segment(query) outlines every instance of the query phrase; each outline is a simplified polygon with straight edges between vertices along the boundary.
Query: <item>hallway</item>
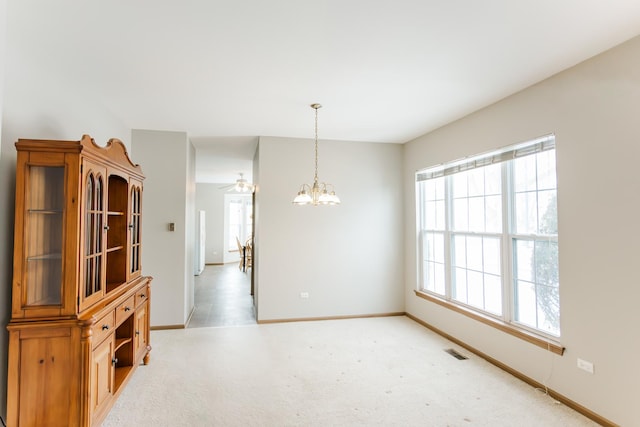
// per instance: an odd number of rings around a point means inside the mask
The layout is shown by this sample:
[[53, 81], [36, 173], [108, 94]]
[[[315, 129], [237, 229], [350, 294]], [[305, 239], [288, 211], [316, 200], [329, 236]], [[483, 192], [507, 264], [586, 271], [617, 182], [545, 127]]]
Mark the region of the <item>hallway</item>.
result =
[[256, 323], [253, 304], [253, 298], [250, 294], [251, 276], [251, 270], [242, 273], [236, 262], [222, 265], [206, 265], [204, 270], [199, 276], [195, 276], [195, 305], [193, 314], [187, 327], [191, 328], [247, 325]]

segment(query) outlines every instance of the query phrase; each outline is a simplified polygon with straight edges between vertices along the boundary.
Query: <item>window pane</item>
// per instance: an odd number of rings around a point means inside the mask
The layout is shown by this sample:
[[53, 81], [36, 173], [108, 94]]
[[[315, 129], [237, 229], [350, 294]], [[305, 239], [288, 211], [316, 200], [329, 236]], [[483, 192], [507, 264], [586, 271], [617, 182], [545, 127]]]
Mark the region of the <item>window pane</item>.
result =
[[502, 299], [501, 256], [500, 237], [474, 236], [455, 235], [453, 239], [453, 252], [454, 268], [452, 276], [453, 286], [452, 297], [456, 300], [476, 307], [494, 314], [501, 315], [503, 306]]
[[536, 327], [536, 302], [534, 286], [532, 283], [521, 281], [517, 281], [516, 290], [516, 299], [515, 303], [516, 315], [516, 320], [519, 322], [532, 327]]
[[502, 315], [502, 288], [501, 281], [499, 276], [488, 274], [484, 274], [485, 298], [485, 310], [486, 310], [497, 315]]
[[425, 201], [431, 201], [436, 200], [436, 184], [437, 180], [435, 179], [431, 179], [433, 180], [422, 181], [421, 183], [423, 190], [423, 196]]
[[500, 239], [496, 238], [492, 238], [484, 237], [483, 240], [483, 255], [484, 267], [483, 271], [489, 273], [500, 276], [501, 271], [501, 262]]
[[424, 192], [423, 196], [425, 200], [431, 201], [444, 199], [444, 177], [439, 177], [441, 178], [432, 179], [424, 181], [420, 181]]
[[498, 163], [493, 165], [487, 166], [484, 168], [485, 174], [485, 195], [500, 195], [502, 191], [502, 165]]
[[433, 260], [433, 255], [434, 251], [433, 244], [433, 233], [425, 233], [423, 252], [424, 260]]
[[423, 289], [431, 291], [435, 291], [435, 274], [434, 263], [427, 261], [423, 261]]
[[461, 231], [468, 231], [468, 199], [455, 199], [453, 202], [453, 226], [454, 230]]
[[502, 203], [501, 199], [502, 177], [501, 164], [497, 164], [474, 169], [451, 176], [453, 196], [453, 229], [457, 231], [490, 232], [497, 233], [502, 232]]
[[437, 201], [438, 200], [443, 200], [445, 197], [445, 177], [442, 177], [432, 180], [434, 183], [435, 192]]
[[485, 213], [484, 202], [484, 197], [473, 197], [468, 199], [469, 215], [469, 231], [480, 232], [484, 232], [485, 228], [484, 224], [485, 220], [484, 213]]
[[454, 175], [451, 177], [453, 194], [452, 195], [453, 198], [464, 198], [468, 196], [467, 183], [467, 172], [463, 172]]
[[434, 282], [434, 291], [439, 294], [444, 295], [445, 293], [445, 273], [444, 264], [439, 264], [435, 263], [433, 267], [434, 267], [434, 275], [435, 273]]
[[466, 237], [458, 235], [454, 237], [454, 253], [455, 265], [459, 267], [467, 267], [466, 256]]
[[535, 241], [535, 273], [536, 283], [543, 285], [557, 287], [559, 286], [558, 273], [558, 247], [557, 242], [547, 241]]
[[423, 276], [424, 284], [423, 289], [437, 293], [443, 295], [445, 294], [444, 266], [445, 265], [429, 261], [425, 261], [424, 264], [424, 278]]
[[537, 229], [537, 215], [536, 192], [528, 192], [526, 193], [517, 193], [515, 196], [515, 210], [516, 228], [515, 232], [521, 234], [534, 234]]
[[438, 230], [444, 230], [446, 226], [445, 221], [445, 204], [443, 200], [440, 200], [436, 202], [435, 210], [436, 208], [436, 223], [434, 228]]
[[453, 291], [453, 298], [461, 302], [466, 303], [467, 301], [467, 283], [466, 274], [467, 270], [462, 268], [454, 268]]
[[500, 195], [496, 196], [487, 196], [485, 199], [485, 207], [486, 211], [485, 215], [486, 223], [486, 232], [495, 233], [502, 233], [502, 199]]
[[430, 259], [435, 261], [439, 263], [444, 263], [444, 244], [443, 235], [439, 233], [434, 233], [430, 235], [433, 242], [432, 247], [433, 253], [432, 251], [432, 256]]
[[538, 192], [538, 207], [539, 229], [539, 233], [544, 234], [557, 235], [557, 199], [555, 190], [547, 190]]
[[426, 230], [427, 229], [431, 230], [436, 229], [437, 220], [437, 216], [436, 201], [427, 201], [425, 204], [424, 218]]
[[536, 163], [535, 156], [531, 155], [513, 160], [515, 174], [514, 175], [514, 191], [517, 192], [531, 191], [536, 189]]
[[467, 271], [468, 287], [468, 304], [472, 305], [479, 308], [484, 308], [484, 296], [483, 281], [483, 277], [482, 273], [469, 270]]
[[536, 290], [538, 298], [537, 302], [538, 312], [538, 328], [554, 335], [559, 335], [559, 288], [555, 286], [538, 286]]
[[555, 162], [555, 149], [518, 159], [513, 162], [513, 171], [515, 182], [514, 186], [515, 192], [515, 232], [521, 234], [557, 234], [557, 208]]
[[424, 204], [422, 214], [424, 227], [429, 230], [445, 230], [445, 225], [444, 177], [420, 182], [419, 187], [419, 193], [421, 196]]
[[484, 168], [477, 168], [469, 171], [468, 174], [468, 185], [469, 197], [478, 196], [484, 195]]
[[537, 186], [539, 190], [550, 189], [555, 189], [557, 180], [556, 177], [556, 165], [555, 150], [550, 150], [543, 152], [536, 155], [537, 159]]
[[479, 271], [482, 271], [483, 267], [483, 252], [482, 237], [475, 237], [467, 236], [467, 264], [468, 268]]
[[444, 238], [442, 233], [424, 233], [423, 252], [424, 259], [423, 264], [424, 271], [423, 274], [423, 289], [435, 292], [444, 295], [445, 291], [444, 248]]
[[530, 281], [528, 282], [533, 282], [534, 278], [533, 271], [533, 254], [534, 242], [525, 240], [514, 240], [514, 252], [515, 250], [514, 258], [516, 267], [515, 270], [516, 279]]
[[515, 320], [557, 336], [560, 330], [559, 319], [559, 289], [558, 266], [558, 242], [545, 240], [528, 240], [514, 239], [514, 254], [516, 291], [515, 296], [516, 315]]

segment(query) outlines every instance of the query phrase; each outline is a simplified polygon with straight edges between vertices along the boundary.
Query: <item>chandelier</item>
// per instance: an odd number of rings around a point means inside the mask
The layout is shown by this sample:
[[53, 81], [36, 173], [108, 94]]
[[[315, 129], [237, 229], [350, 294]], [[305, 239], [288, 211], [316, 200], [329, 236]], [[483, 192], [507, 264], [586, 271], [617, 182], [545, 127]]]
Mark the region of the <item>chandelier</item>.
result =
[[306, 205], [310, 204], [315, 206], [320, 205], [335, 205], [340, 204], [340, 200], [333, 189], [333, 185], [323, 182], [319, 182], [318, 177], [318, 110], [322, 106], [316, 103], [310, 105], [315, 111], [315, 170], [313, 185], [303, 184], [293, 201], [293, 204], [298, 205]]
[[239, 173], [240, 178], [236, 180], [236, 183], [234, 187], [235, 191], [244, 193], [245, 192], [252, 192], [253, 190], [253, 185], [249, 183], [248, 182], [247, 180], [243, 178], [243, 173]]

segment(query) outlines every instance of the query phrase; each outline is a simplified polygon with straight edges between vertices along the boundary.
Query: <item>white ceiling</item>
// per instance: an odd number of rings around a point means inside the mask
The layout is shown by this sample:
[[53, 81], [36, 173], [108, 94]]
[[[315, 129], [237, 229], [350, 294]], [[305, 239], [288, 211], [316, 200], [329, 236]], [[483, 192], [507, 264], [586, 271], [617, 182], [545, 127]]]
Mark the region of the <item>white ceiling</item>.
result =
[[[319, 112], [320, 139], [403, 143], [492, 103], [635, 36], [640, 34], [640, 0], [320, 0], [135, 0], [88, 1], [74, 0], [22, 0], [8, 2], [8, 43], [18, 43], [24, 54], [40, 58], [61, 83], [82, 85], [88, 97], [98, 99], [130, 128], [187, 131], [201, 155], [217, 159], [216, 147], [227, 153], [227, 162], [210, 168], [209, 174], [227, 164], [235, 176], [242, 166], [230, 163], [239, 153], [228, 153], [235, 143], [244, 154], [258, 136], [313, 137], [313, 101], [324, 105]], [[211, 163], [199, 160], [198, 168]]]

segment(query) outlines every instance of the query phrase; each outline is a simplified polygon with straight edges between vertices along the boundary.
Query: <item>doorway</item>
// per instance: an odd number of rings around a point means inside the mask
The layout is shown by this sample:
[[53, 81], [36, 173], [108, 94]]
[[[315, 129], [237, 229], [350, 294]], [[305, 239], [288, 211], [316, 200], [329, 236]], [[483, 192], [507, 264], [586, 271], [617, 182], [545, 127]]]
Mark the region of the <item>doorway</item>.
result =
[[243, 247], [251, 238], [253, 231], [253, 194], [229, 193], [225, 188], [215, 184], [198, 184], [196, 191], [197, 207], [206, 211], [205, 249], [209, 257], [204, 268], [194, 279], [194, 307], [187, 328], [233, 326], [256, 324], [251, 284], [253, 268], [241, 264], [243, 251], [238, 249], [238, 240]]
[[256, 324], [253, 301], [250, 291], [251, 285], [251, 274], [240, 270], [237, 263], [226, 263], [228, 264], [206, 265], [204, 270], [200, 275], [195, 277], [195, 299], [194, 310], [187, 328], [210, 327], [223, 327]]

